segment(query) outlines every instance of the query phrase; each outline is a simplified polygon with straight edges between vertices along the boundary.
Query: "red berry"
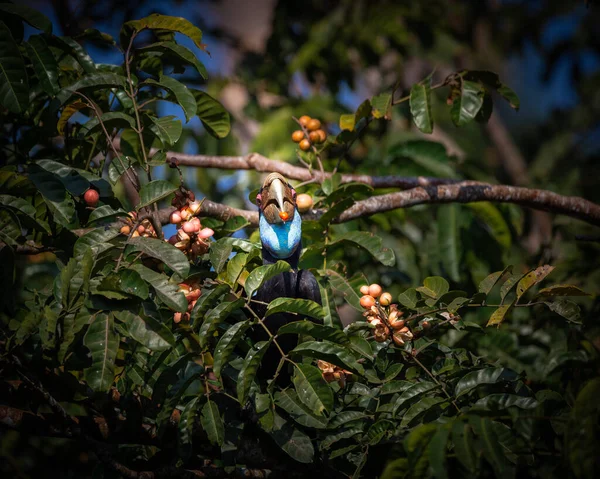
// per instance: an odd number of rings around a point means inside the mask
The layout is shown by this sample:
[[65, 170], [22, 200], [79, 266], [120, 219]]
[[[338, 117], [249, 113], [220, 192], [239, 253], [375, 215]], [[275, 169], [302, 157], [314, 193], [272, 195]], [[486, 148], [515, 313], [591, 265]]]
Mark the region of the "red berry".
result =
[[92, 207], [96, 206], [98, 202], [100, 197], [99, 193], [95, 189], [91, 188], [84, 193], [84, 201], [85, 201], [87, 205]]

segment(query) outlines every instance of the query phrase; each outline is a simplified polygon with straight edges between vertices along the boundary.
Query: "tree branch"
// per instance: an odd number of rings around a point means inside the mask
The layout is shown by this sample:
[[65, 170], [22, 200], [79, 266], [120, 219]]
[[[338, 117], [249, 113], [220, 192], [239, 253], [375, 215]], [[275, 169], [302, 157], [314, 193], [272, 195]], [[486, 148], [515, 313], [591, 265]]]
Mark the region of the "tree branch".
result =
[[[334, 220], [334, 223], [341, 223], [382, 212], [424, 204], [465, 203], [487, 201], [499, 203], [512, 203], [522, 206], [577, 218], [593, 225], [600, 226], [600, 206], [582, 198], [559, 195], [550, 191], [502, 185], [495, 185], [471, 181], [464, 181], [459, 183], [446, 185], [434, 185], [412, 188], [405, 191], [373, 196], [367, 199], [358, 201]], [[235, 216], [242, 216], [254, 226], [258, 226], [258, 212], [234, 208], [205, 199], [199, 216], [216, 218], [224, 221]], [[325, 210], [314, 210], [303, 215], [303, 219], [318, 219], [324, 214]], [[167, 223], [171, 212], [176, 209], [171, 207], [161, 210], [160, 216], [162, 223]]]

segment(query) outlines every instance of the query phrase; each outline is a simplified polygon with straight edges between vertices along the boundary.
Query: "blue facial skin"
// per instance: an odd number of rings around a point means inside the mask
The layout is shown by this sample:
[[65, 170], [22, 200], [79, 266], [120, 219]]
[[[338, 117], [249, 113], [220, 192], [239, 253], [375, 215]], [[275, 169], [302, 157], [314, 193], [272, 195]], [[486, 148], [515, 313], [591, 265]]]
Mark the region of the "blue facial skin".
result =
[[301, 218], [299, 213], [296, 208], [292, 221], [273, 224], [268, 223], [263, 214], [260, 214], [259, 225], [260, 236], [263, 244], [273, 256], [279, 259], [284, 259], [289, 257], [294, 253], [301, 241]]

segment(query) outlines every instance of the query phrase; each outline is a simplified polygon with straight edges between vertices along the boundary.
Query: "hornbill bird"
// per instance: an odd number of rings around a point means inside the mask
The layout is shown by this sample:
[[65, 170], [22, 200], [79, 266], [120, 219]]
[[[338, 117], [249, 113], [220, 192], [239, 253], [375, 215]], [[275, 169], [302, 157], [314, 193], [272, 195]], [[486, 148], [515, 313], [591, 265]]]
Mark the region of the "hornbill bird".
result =
[[[259, 229], [262, 246], [263, 264], [272, 264], [282, 259], [288, 262], [293, 270], [281, 273], [268, 280], [259, 288], [254, 299], [260, 303], [253, 303], [253, 310], [262, 318], [266, 312], [267, 304], [278, 297], [309, 299], [321, 305], [321, 296], [318, 284], [313, 274], [307, 270], [299, 270], [298, 266], [301, 249], [301, 228], [302, 220], [296, 206], [296, 193], [294, 189], [280, 173], [271, 173], [265, 179], [256, 199], [259, 210]], [[275, 346], [271, 345], [262, 360], [260, 375], [266, 379], [271, 379], [282, 356]], [[265, 319], [264, 323], [274, 336], [280, 327], [290, 322], [303, 319], [289, 313], [277, 313]], [[294, 335], [286, 334], [277, 338], [277, 342], [286, 353], [295, 347], [297, 340]], [[255, 340], [267, 340], [268, 336], [264, 328], [257, 328]], [[289, 378], [284, 367], [279, 376], [282, 382]]]

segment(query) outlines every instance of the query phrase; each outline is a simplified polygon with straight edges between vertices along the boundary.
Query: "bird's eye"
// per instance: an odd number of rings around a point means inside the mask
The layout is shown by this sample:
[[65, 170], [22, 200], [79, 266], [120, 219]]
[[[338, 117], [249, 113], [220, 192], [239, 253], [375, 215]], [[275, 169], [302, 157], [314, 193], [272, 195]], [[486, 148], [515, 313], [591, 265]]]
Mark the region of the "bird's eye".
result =
[[262, 200], [262, 196], [259, 192], [256, 197], [256, 201], [257, 205], [260, 205]]

